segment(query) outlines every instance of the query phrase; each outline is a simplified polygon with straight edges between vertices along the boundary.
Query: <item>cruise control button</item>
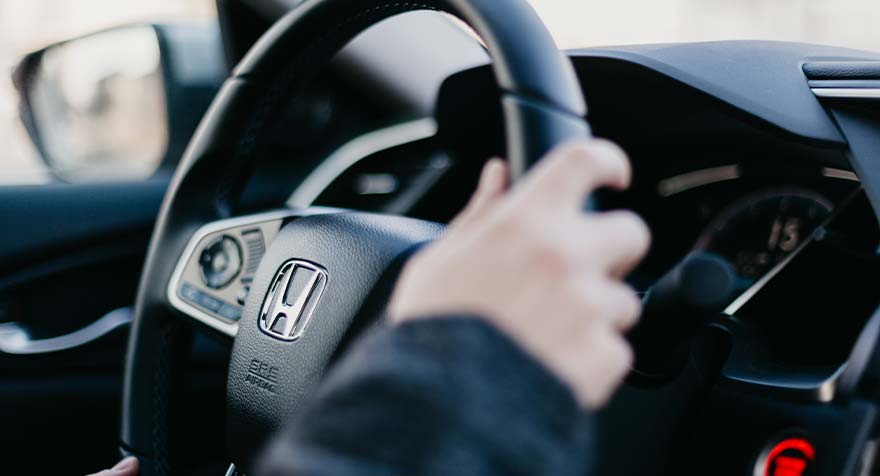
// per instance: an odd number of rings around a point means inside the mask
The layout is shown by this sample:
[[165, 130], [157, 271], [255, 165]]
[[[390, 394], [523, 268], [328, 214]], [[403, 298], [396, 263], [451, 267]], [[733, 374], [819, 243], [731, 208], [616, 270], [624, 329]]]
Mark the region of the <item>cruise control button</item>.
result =
[[224, 304], [217, 312], [220, 316], [230, 320], [238, 320], [241, 316], [241, 310], [237, 307], [228, 304]]
[[241, 308], [232, 304], [227, 303], [208, 294], [188, 284], [183, 284], [180, 290], [180, 294], [183, 299], [217, 316], [230, 320], [237, 321], [241, 316]]
[[201, 292], [199, 295], [198, 304], [207, 309], [213, 312], [217, 313], [223, 305], [221, 301]]
[[181, 296], [186, 300], [194, 304], [199, 304], [199, 296], [201, 293], [195, 288], [185, 283], [181, 288]]

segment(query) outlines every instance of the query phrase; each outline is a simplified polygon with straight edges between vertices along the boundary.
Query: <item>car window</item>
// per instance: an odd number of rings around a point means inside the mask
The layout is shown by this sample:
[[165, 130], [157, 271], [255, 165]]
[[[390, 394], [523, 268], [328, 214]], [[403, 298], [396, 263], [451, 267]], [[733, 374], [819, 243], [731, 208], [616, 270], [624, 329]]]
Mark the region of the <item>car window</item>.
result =
[[[18, 97], [11, 79], [12, 70], [24, 55], [53, 43], [121, 25], [146, 22], [212, 21], [216, 16], [213, 0], [0, 0], [0, 185], [45, 183], [55, 179], [39, 156], [19, 118]], [[120, 131], [117, 126], [116, 135], [134, 134], [138, 131]]]

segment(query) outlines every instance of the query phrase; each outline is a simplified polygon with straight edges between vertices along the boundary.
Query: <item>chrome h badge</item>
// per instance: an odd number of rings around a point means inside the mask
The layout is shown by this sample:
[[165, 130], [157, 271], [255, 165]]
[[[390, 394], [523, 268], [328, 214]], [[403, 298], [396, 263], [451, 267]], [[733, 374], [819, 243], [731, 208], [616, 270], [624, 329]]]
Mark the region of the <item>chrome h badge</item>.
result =
[[284, 264], [273, 279], [259, 316], [259, 328], [268, 335], [274, 338], [286, 341], [295, 341], [302, 336], [327, 283], [327, 273], [323, 268], [308, 262], [297, 260], [293, 260]]

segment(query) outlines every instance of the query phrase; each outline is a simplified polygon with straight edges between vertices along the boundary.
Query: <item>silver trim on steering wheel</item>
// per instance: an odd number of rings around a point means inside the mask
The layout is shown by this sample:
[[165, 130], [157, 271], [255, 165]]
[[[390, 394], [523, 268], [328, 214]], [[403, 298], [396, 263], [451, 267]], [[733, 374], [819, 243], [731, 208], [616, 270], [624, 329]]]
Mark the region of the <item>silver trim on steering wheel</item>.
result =
[[[204, 243], [206, 239], [216, 234], [244, 228], [252, 228], [262, 224], [277, 222], [279, 230], [285, 219], [319, 214], [334, 213], [339, 211], [329, 208], [313, 207], [305, 210], [282, 209], [240, 217], [222, 220], [205, 225], [195, 232], [180, 257], [166, 289], [166, 297], [171, 306], [186, 315], [228, 336], [236, 336], [239, 324], [237, 319], [226, 319], [221, 315], [215, 315], [180, 297], [184, 284], [191, 287], [193, 283], [184, 283], [185, 272], [198, 258], [199, 247]], [[274, 236], [266, 236], [268, 243]], [[254, 272], [257, 266], [252, 266]], [[207, 299], [214, 299], [210, 295]]]

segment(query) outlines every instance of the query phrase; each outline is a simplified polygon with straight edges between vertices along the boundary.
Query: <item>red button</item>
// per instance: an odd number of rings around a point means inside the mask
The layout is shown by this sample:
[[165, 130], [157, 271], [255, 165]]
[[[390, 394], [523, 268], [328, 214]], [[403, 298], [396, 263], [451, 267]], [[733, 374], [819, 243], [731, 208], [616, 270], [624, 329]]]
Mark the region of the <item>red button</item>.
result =
[[764, 453], [759, 461], [758, 469], [763, 467], [763, 471], [758, 473], [764, 476], [805, 476], [816, 456], [814, 446], [807, 440], [800, 437], [789, 437], [779, 441], [772, 446]]

